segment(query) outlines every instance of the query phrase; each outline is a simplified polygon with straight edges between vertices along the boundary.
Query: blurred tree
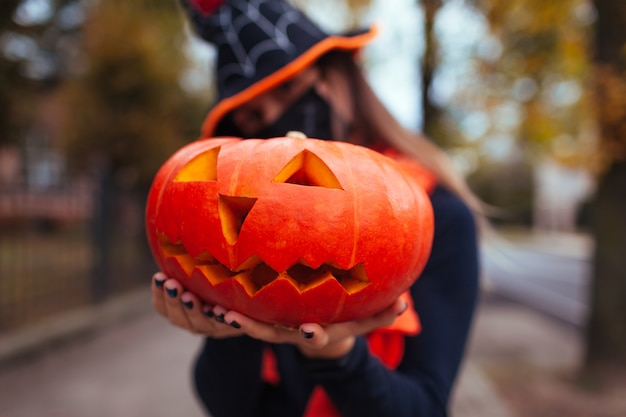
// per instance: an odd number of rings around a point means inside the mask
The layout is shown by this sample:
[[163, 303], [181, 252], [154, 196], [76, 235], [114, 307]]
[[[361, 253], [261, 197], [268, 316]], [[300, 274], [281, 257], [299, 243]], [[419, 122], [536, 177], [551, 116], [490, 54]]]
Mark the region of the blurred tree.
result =
[[[483, 11], [489, 23], [491, 36], [478, 52], [478, 66], [481, 82], [477, 83], [478, 92], [465, 92], [467, 102], [474, 100], [492, 115], [507, 115], [500, 110], [506, 104], [522, 117], [515, 128], [520, 142], [535, 158], [546, 154], [563, 164], [586, 167], [597, 176], [598, 189], [594, 199], [593, 233], [596, 246], [593, 261], [593, 276], [591, 290], [591, 310], [587, 328], [585, 369], [590, 372], [603, 367], [626, 367], [626, 316], [623, 303], [626, 298], [626, 258], [623, 253], [626, 243], [626, 88], [626, 3], [612, 0], [567, 0], [548, 2], [541, 0], [512, 0], [508, 2], [493, 0], [476, 0], [475, 4]], [[595, 29], [595, 43], [591, 43], [591, 29]], [[599, 129], [599, 141], [595, 133], [595, 124]], [[594, 62], [589, 58], [594, 52]]]
[[[138, 204], [143, 204], [154, 175], [162, 163], [177, 149], [185, 143], [198, 137], [204, 110], [195, 97], [183, 91], [181, 81], [188, 64], [186, 53], [187, 48], [183, 15], [176, 0], [103, 0], [88, 3], [81, 32], [81, 43], [68, 71], [71, 75], [62, 87], [64, 106], [62, 134], [70, 168], [76, 173], [89, 172], [97, 180], [92, 234], [95, 258], [92, 279], [93, 292], [96, 300], [103, 300], [110, 292], [110, 275], [114, 264], [115, 222], [118, 197], [124, 190], [131, 192]], [[151, 259], [143, 232], [133, 235], [142, 246], [146, 261]]]
[[[14, 116], [15, 110], [12, 104], [14, 101], [13, 97], [17, 92], [15, 89], [13, 80], [20, 78], [16, 73], [16, 65], [13, 60], [7, 59], [6, 46], [2, 46], [2, 55], [0, 55], [0, 71], [3, 79], [0, 85], [0, 108], [4, 110], [0, 112], [0, 145], [14, 140], [11, 133], [16, 131], [13, 125], [16, 116]], [[8, 0], [0, 3], [0, 39], [6, 39], [7, 33], [13, 25], [13, 16], [19, 2], [19, 0]], [[7, 41], [4, 40], [3, 44]]]
[[[423, 113], [421, 118], [423, 122], [422, 130], [441, 145], [446, 146], [450, 142], [447, 138], [455, 135], [449, 124], [440, 120], [442, 112], [430, 97], [431, 87], [434, 75], [439, 64], [438, 44], [435, 29], [435, 23], [438, 12], [444, 4], [444, 0], [414, 0], [417, 6], [423, 11], [424, 21], [424, 30], [423, 34], [425, 47], [421, 60], [415, 64], [419, 66], [417, 74], [421, 74], [421, 79], [415, 81], [421, 85], [420, 107]], [[339, 0], [347, 8], [346, 21], [345, 27], [349, 30], [358, 30], [363, 27], [362, 20], [369, 10], [374, 0]], [[311, 11], [316, 7], [320, 7], [321, 2], [308, 0], [290, 0], [295, 4]]]
[[[474, 102], [490, 115], [492, 129], [506, 127], [516, 135], [524, 149], [538, 155], [547, 154], [566, 164], [588, 164], [590, 148], [589, 137], [586, 133], [592, 120], [590, 101], [584, 92], [591, 75], [588, 54], [588, 37], [591, 18], [587, 0], [567, 0], [547, 2], [543, 0], [513, 0], [506, 2], [494, 0], [475, 0], [474, 2], [484, 14], [489, 25], [489, 37], [477, 48], [476, 59], [478, 82], [466, 93], [466, 103]], [[495, 131], [487, 130], [487, 136]]]
[[593, 268], [591, 303], [591, 313], [587, 330], [585, 371], [590, 374], [603, 369], [626, 368], [626, 257], [623, 252], [626, 247], [626, 29], [626, 2], [610, 0], [594, 0], [597, 16], [595, 35], [595, 96], [596, 112], [600, 133], [600, 148], [604, 170], [599, 177], [599, 185], [595, 200], [594, 230], [596, 247]]
[[123, 181], [147, 186], [158, 168], [169, 155], [187, 140], [196, 138], [196, 134], [184, 138], [186, 126], [200, 127], [201, 111], [182, 91], [180, 81], [186, 62], [184, 51], [183, 21], [177, 3], [171, 0], [108, 0], [96, 3], [84, 25], [81, 55], [75, 62], [75, 75], [66, 88], [67, 118], [64, 135], [70, 160], [77, 168], [88, 168], [92, 164], [101, 164]]
[[2, 79], [0, 87], [0, 144], [18, 144], [32, 123], [38, 92], [63, 75], [65, 69], [62, 65], [67, 48], [76, 34], [76, 26], [70, 16], [71, 9], [77, 4], [77, 0], [42, 1], [24, 0], [3, 0], [0, 4], [0, 72]]
[[451, 132], [445, 133], [441, 131], [441, 109], [431, 100], [430, 96], [433, 78], [439, 64], [439, 57], [437, 37], [434, 28], [437, 14], [443, 5], [443, 0], [417, 0], [424, 13], [424, 52], [420, 64], [419, 73], [421, 73], [421, 101], [423, 126], [422, 129], [425, 134], [443, 146], [447, 145], [446, 139]]
[[517, 172], [531, 173], [542, 159], [557, 159], [561, 164], [581, 166], [589, 161], [593, 144], [593, 118], [588, 90], [590, 75], [588, 49], [591, 15], [587, 0], [565, 0], [554, 2], [539, 0], [472, 0], [468, 2], [445, 0], [437, 15], [448, 17], [452, 9], [456, 10], [452, 24], [465, 17], [467, 24], [461, 29], [447, 27], [448, 32], [464, 38], [455, 40], [456, 48], [465, 47], [470, 51], [449, 51], [451, 41], [442, 44], [435, 79], [449, 90], [446, 98], [439, 98], [440, 113], [430, 120], [435, 120], [433, 137], [442, 138], [439, 143], [449, 150], [466, 174], [471, 185], [485, 201], [505, 209], [502, 213], [504, 222], [532, 221], [534, 176], [524, 174], [523, 180], [509, 182], [507, 188], [496, 184], [503, 177], [489, 175], [494, 166], [513, 175]]

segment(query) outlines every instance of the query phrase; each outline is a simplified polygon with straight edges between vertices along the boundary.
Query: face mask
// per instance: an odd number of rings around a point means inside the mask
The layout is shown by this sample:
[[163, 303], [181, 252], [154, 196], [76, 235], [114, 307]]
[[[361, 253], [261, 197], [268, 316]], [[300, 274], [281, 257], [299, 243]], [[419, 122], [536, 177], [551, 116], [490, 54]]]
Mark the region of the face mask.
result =
[[304, 133], [308, 137], [329, 140], [333, 139], [331, 124], [331, 109], [329, 105], [322, 97], [318, 95], [314, 88], [312, 88], [307, 92], [294, 103], [290, 105], [280, 117], [271, 125], [264, 128], [253, 136], [260, 138], [284, 137], [290, 131], [299, 131]]

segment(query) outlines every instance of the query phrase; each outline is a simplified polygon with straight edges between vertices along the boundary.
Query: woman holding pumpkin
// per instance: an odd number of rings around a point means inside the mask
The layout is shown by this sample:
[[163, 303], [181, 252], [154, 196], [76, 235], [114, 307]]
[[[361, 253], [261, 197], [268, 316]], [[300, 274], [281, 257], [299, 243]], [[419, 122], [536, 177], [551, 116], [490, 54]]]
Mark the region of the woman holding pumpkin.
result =
[[216, 45], [218, 53], [217, 78], [220, 98], [205, 120], [201, 137], [221, 135], [266, 138], [282, 136], [289, 130], [298, 130], [310, 137], [347, 141], [396, 156], [406, 155], [427, 169], [431, 180], [427, 186], [435, 216], [435, 232], [431, 256], [419, 280], [411, 287], [409, 299], [401, 298], [377, 315], [356, 321], [324, 325], [305, 323], [295, 330], [258, 322], [238, 312], [203, 304], [194, 294], [185, 291], [180, 283], [158, 272], [153, 278], [153, 302], [157, 311], [176, 325], [207, 337], [195, 365], [195, 382], [197, 394], [212, 416], [445, 416], [451, 391], [463, 356], [478, 291], [478, 258], [474, 218], [469, 207], [478, 211], [479, 203], [443, 153], [422, 136], [405, 130], [376, 98], [357, 65], [354, 53], [374, 37], [374, 30], [343, 36], [327, 35], [301, 13], [282, 0], [183, 0], [184, 6], [200, 36]]

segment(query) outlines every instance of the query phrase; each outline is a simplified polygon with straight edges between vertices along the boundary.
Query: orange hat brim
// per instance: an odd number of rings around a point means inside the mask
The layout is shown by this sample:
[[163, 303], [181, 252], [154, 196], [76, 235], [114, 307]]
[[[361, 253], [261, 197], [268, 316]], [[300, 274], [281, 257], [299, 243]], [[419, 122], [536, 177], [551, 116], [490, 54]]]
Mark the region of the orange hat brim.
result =
[[277, 71], [230, 97], [223, 99], [216, 104], [207, 115], [202, 125], [201, 138], [211, 137], [221, 119], [232, 110], [275, 87], [308, 67], [324, 54], [332, 50], [356, 51], [371, 41], [378, 34], [378, 29], [374, 26], [366, 32], [352, 36], [345, 36], [331, 35], [313, 46], [293, 61]]

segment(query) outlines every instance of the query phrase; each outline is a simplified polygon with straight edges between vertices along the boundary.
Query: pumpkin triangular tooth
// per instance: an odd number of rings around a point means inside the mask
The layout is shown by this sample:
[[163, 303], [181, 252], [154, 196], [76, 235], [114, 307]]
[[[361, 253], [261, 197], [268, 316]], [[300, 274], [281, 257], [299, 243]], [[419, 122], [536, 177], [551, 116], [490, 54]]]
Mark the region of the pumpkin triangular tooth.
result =
[[201, 272], [204, 277], [214, 286], [216, 286], [237, 275], [237, 274], [231, 271], [222, 265], [220, 264], [209, 264], [205, 265], [197, 265], [196, 269]]
[[279, 274], [271, 268], [266, 263], [260, 263], [254, 267], [254, 268], [241, 273], [235, 276], [235, 278], [245, 289], [248, 294], [252, 296], [265, 287], [269, 285], [279, 277]]

